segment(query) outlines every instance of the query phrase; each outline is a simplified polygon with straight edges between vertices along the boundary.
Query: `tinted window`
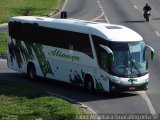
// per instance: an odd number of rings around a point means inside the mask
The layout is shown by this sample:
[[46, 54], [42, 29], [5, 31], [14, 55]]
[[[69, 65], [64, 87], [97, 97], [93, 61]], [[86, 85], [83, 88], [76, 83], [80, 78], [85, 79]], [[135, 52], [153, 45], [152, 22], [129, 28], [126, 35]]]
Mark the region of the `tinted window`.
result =
[[35, 23], [29, 23], [13, 22], [9, 22], [9, 35], [13, 38], [17, 40], [22, 40], [33, 41], [31, 42], [47, 45], [61, 48], [68, 49], [69, 49], [82, 52], [86, 54], [91, 57], [93, 57], [90, 41], [89, 36], [88, 34], [79, 33], [75, 32], [62, 30], [53, 28], [49, 28], [41, 26], [37, 26], [39, 25]]
[[64, 36], [65, 36], [66, 41], [67, 39], [67, 43], [68, 49], [69, 49], [82, 52], [86, 54], [91, 57], [93, 57], [91, 46], [89, 36], [88, 34], [79, 33], [75, 32], [70, 32], [66, 31]]
[[97, 58], [99, 66], [103, 69], [108, 72], [109, 65], [108, 62], [108, 54], [104, 49], [100, 47], [100, 44], [107, 46], [107, 43], [105, 39], [104, 41], [104, 39], [97, 36], [92, 35], [94, 36], [92, 36], [93, 41], [96, 51]]

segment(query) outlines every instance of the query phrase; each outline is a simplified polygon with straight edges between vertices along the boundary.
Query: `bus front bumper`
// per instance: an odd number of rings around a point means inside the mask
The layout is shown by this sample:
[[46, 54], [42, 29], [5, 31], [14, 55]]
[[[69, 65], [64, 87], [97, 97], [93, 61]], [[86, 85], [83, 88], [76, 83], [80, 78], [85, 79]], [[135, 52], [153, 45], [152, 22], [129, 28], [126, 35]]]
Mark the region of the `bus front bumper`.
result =
[[147, 82], [140, 84], [135, 84], [131, 85], [133, 84], [129, 85], [126, 85], [120, 84], [110, 81], [110, 91], [115, 92], [113, 91], [117, 92], [130, 91], [138, 91], [147, 90], [148, 88], [148, 82]]

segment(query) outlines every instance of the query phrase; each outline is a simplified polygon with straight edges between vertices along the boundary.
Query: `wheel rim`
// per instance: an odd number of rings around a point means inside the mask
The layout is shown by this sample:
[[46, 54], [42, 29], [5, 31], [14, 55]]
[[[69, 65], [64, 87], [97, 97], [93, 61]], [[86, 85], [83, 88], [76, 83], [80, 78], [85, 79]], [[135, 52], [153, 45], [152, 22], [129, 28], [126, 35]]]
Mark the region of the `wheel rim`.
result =
[[35, 73], [33, 69], [34, 68], [31, 69], [29, 75], [30, 73], [30, 78], [33, 79], [35, 75]]
[[92, 84], [89, 80], [88, 85], [88, 90], [91, 91], [92, 89]]

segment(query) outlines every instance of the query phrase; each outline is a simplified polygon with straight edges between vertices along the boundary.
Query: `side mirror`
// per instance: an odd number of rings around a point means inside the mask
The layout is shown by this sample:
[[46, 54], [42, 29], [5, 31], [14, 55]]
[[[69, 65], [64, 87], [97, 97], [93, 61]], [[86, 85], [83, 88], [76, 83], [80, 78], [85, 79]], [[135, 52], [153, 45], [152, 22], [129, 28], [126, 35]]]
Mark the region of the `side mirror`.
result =
[[108, 57], [110, 62], [113, 63], [114, 61], [114, 55], [112, 50], [108, 47], [100, 44], [99, 46], [108, 52]]
[[151, 51], [151, 60], [154, 60], [155, 58], [155, 52], [153, 51]]
[[108, 58], [109, 56], [109, 60], [112, 64], [114, 61], [114, 57], [113, 53], [109, 53]]
[[148, 48], [150, 50], [151, 60], [154, 60], [155, 58], [155, 52], [153, 48], [151, 46], [147, 45], [146, 44], [146, 48]]

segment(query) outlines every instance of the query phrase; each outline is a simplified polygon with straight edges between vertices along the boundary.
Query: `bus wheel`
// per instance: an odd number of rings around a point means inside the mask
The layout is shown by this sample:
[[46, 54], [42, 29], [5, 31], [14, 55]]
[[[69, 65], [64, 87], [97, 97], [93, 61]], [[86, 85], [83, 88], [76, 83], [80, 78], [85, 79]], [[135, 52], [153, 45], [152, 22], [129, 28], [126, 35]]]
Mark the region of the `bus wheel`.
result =
[[35, 81], [36, 79], [36, 70], [34, 66], [35, 65], [30, 65], [28, 69], [28, 74], [30, 79]]
[[87, 91], [91, 94], [94, 94], [95, 93], [94, 84], [92, 79], [88, 79], [90, 80], [86, 80], [84, 86]]

